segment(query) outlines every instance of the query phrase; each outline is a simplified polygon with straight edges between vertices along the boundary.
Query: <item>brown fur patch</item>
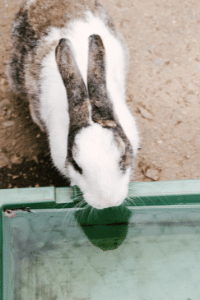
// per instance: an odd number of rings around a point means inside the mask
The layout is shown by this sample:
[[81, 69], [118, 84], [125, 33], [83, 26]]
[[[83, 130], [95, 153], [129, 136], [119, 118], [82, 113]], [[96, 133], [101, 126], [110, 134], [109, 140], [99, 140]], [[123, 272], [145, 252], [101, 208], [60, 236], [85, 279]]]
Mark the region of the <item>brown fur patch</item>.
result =
[[72, 53], [72, 46], [70, 41], [66, 39], [61, 39], [57, 47], [55, 52], [57, 65], [63, 81], [67, 91], [69, 110], [70, 120], [70, 126], [74, 126], [77, 128], [81, 128], [85, 126], [89, 125], [89, 111], [88, 104], [89, 106], [88, 95], [84, 82]]
[[113, 129], [116, 143], [118, 143], [120, 138], [124, 143], [124, 144], [123, 148], [121, 143], [120, 147], [118, 144], [121, 154], [121, 159], [119, 163], [120, 167], [120, 168], [124, 173], [128, 167], [132, 165], [133, 157], [133, 151], [130, 143], [121, 126], [117, 121], [118, 125], [116, 129]]
[[30, 101], [32, 107], [32, 111], [35, 115], [35, 119], [36, 117], [38, 121], [37, 123], [40, 127], [43, 132], [45, 127], [41, 119], [40, 114], [40, 98], [39, 100], [41, 85], [40, 87], [41, 82], [40, 78], [41, 72], [41, 64], [44, 58], [50, 51], [56, 47], [58, 41], [54, 41], [54, 42], [50, 44], [46, 43], [41, 46], [43, 47], [37, 47], [35, 50], [28, 53], [25, 59], [24, 65], [25, 81], [25, 85], [27, 92], [28, 90], [28, 95], [29, 103]]
[[72, 20], [81, 18], [82, 20], [85, 16], [85, 12], [88, 10], [92, 11], [93, 13], [97, 13], [98, 9], [98, 6], [95, 0], [89, 0], [85, 1], [77, 0], [38, 0], [32, 4], [29, 9], [29, 14], [30, 24], [35, 31], [40, 32], [46, 32], [49, 26], [54, 26], [60, 28], [66, 27], [67, 23], [68, 23]]
[[33, 53], [33, 51], [28, 54], [25, 63], [25, 67], [26, 87], [29, 91], [30, 92], [34, 91], [35, 92], [40, 90], [40, 77], [42, 64], [43, 60], [48, 53], [52, 50], [56, 48], [58, 41], [55, 41], [50, 44], [46, 42], [47, 43], [43, 43], [41, 47], [37, 47]]
[[100, 123], [99, 124], [104, 127], [108, 127], [115, 128], [117, 126], [116, 122], [111, 120], [107, 120], [95, 119], [93, 117], [93, 121], [96, 123]]
[[93, 121], [97, 120], [110, 121], [115, 122], [113, 113], [113, 109], [111, 101], [108, 98], [106, 84], [106, 77], [105, 54], [105, 49], [102, 41], [99, 35], [93, 35], [89, 37], [89, 42], [88, 75], [87, 73], [88, 81], [88, 88], [89, 98], [91, 103], [92, 109], [92, 117]]

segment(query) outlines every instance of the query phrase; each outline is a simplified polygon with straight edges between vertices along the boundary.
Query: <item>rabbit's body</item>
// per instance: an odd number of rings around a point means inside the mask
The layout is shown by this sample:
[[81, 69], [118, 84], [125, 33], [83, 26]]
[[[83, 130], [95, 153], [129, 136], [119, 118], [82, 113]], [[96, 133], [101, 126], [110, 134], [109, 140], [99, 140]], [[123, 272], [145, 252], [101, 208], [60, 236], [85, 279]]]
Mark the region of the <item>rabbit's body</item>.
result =
[[[112, 24], [102, 8], [96, 1], [42, 0], [29, 0], [22, 7], [15, 20], [12, 33], [14, 47], [9, 66], [10, 84], [17, 93], [26, 93], [29, 101], [30, 111], [34, 122], [44, 131], [48, 133], [52, 159], [55, 165], [63, 175], [70, 177], [72, 185], [76, 184], [82, 189], [86, 201], [94, 207], [101, 208], [121, 204], [127, 193], [132, 163], [132, 156], [136, 154], [138, 143], [138, 136], [135, 122], [126, 105], [125, 100], [126, 51], [116, 33]], [[80, 95], [85, 95], [85, 103], [80, 102], [80, 114], [74, 112], [79, 111], [72, 100], [81, 92], [74, 87], [83, 87]], [[77, 73], [78, 79], [71, 82], [64, 80]], [[62, 66], [68, 61], [69, 74], [65, 74], [67, 69]], [[121, 164], [121, 172], [119, 165], [119, 158], [125, 155]], [[106, 77], [104, 84], [100, 78]], [[97, 103], [101, 95], [102, 101]], [[100, 106], [100, 114], [96, 108]], [[105, 63], [104, 68], [100, 66]], [[99, 60], [97, 64], [95, 58]], [[73, 161], [73, 165], [68, 163]]]

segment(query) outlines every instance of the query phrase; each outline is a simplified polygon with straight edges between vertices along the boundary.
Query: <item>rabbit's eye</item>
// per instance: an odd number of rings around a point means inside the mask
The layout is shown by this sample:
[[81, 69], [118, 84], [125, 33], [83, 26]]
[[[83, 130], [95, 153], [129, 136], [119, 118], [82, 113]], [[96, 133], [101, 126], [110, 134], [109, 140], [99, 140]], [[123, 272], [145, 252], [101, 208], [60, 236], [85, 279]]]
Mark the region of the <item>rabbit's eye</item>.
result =
[[76, 162], [72, 157], [71, 162], [71, 163], [76, 171], [78, 171], [81, 175], [83, 172], [83, 171], [81, 167], [80, 167]]
[[122, 154], [121, 159], [119, 163], [120, 169], [122, 172], [124, 174], [129, 166], [131, 165], [132, 161], [132, 159], [130, 153], [128, 153], [123, 155]]
[[126, 169], [124, 162], [126, 157], [125, 156], [124, 154], [121, 158], [120, 163], [119, 161], [120, 170], [121, 170], [123, 174], [125, 173]]

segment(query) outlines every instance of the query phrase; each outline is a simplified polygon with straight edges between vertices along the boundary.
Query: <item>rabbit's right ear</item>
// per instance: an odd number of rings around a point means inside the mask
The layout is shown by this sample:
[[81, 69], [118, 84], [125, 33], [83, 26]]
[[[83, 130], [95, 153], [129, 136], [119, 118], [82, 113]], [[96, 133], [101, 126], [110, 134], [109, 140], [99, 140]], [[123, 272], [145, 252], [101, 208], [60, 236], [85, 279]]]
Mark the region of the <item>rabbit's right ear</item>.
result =
[[57, 65], [67, 92], [68, 103], [69, 117], [70, 120], [68, 138], [68, 159], [74, 166], [74, 168], [81, 172], [76, 164], [74, 160], [72, 151], [75, 137], [78, 131], [82, 130], [81, 129], [90, 125], [89, 118], [89, 104], [88, 93], [82, 77], [75, 60], [73, 55], [71, 42], [67, 39], [62, 38], [56, 48], [55, 54]]
[[92, 108], [92, 120], [97, 123], [104, 127], [111, 128], [116, 128], [117, 126], [114, 116], [113, 108], [110, 100], [107, 93], [106, 78], [106, 60], [105, 49], [102, 40], [100, 36], [94, 34], [89, 37], [89, 44], [88, 67], [88, 72], [87, 76], [88, 82], [88, 89], [89, 97]]

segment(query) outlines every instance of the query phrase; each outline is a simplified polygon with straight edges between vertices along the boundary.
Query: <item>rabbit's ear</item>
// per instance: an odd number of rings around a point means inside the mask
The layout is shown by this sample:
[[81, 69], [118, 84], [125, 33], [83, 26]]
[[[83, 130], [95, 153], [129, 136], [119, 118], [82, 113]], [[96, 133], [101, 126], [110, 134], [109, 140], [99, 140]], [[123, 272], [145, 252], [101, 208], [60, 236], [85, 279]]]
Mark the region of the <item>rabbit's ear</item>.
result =
[[106, 68], [105, 53], [105, 49], [102, 41], [99, 35], [91, 35], [89, 38], [89, 43], [88, 72], [87, 76], [88, 86], [89, 99], [92, 107], [92, 120], [97, 123], [101, 124], [104, 127], [111, 127], [113, 128], [117, 126], [116, 122], [115, 122], [112, 104], [108, 97], [107, 93], [106, 80]]
[[77, 171], [82, 172], [81, 168], [77, 165], [73, 157], [73, 152], [74, 140], [77, 133], [81, 129], [90, 125], [89, 118], [89, 102], [87, 90], [75, 60], [72, 51], [72, 47], [71, 42], [67, 39], [61, 39], [57, 45], [55, 53], [57, 65], [67, 92], [68, 104], [69, 118], [70, 120], [68, 138], [68, 145], [67, 158], [72, 164]]
[[87, 90], [82, 77], [75, 60], [72, 51], [72, 47], [71, 42], [67, 39], [62, 39], [60, 40], [55, 52], [57, 65], [60, 73], [67, 92], [68, 103], [68, 107], [70, 119], [70, 125], [76, 132], [80, 129], [89, 125], [89, 103]]

